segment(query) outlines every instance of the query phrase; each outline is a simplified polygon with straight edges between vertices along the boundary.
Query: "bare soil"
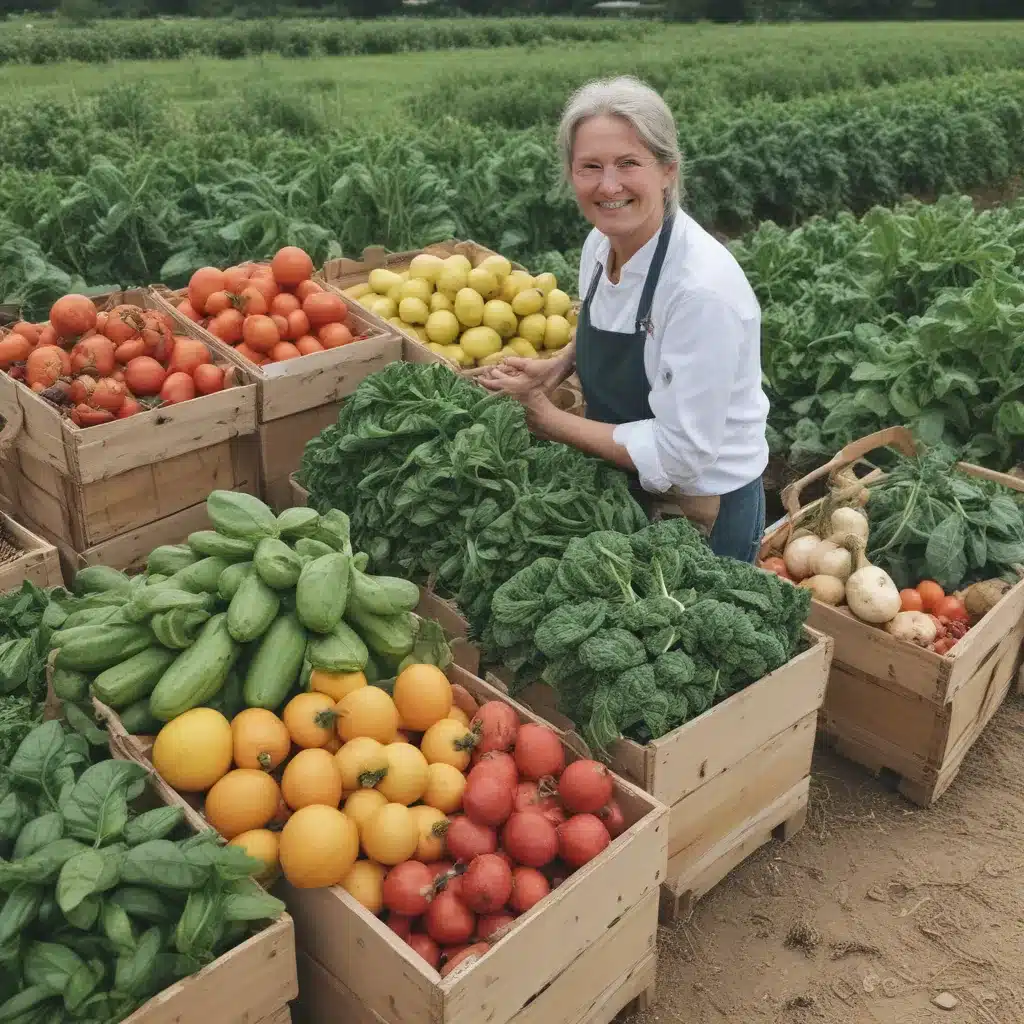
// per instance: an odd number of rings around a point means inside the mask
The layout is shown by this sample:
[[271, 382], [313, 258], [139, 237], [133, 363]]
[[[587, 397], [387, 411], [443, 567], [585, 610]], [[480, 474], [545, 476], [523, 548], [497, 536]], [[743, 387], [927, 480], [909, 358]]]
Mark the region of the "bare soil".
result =
[[[1024, 1024], [1024, 697], [1010, 697], [966, 759], [961, 774], [933, 809], [918, 809], [858, 767], [825, 752], [816, 754], [808, 825], [787, 844], [768, 844], [700, 902], [690, 920], [659, 931], [658, 1000], [654, 1008], [622, 1018], [629, 1024], [748, 1024], [920, 1024], [942, 1020], [964, 1024]], [[932, 1000], [945, 992], [957, 1001], [951, 1010], [940, 1009]]]

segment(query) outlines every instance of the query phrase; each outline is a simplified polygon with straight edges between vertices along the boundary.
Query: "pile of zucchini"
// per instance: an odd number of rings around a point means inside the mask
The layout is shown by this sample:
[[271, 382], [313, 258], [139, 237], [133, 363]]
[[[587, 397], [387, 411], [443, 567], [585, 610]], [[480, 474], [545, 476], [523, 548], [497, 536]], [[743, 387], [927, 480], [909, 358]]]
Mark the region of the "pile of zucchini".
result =
[[193, 707], [214, 706], [230, 719], [246, 706], [278, 710], [295, 691], [306, 687], [310, 671], [364, 672], [371, 683], [392, 678], [409, 660], [445, 661], [450, 655], [438, 628], [412, 614], [419, 600], [419, 588], [408, 580], [367, 574], [368, 555], [351, 550], [348, 517], [337, 509], [322, 515], [309, 508], [290, 508], [277, 515], [259, 499], [243, 493], [216, 490], [208, 497], [207, 510], [213, 529], [191, 534], [185, 544], [161, 546], [150, 553], [144, 573], [131, 577], [103, 565], [79, 571], [74, 586], [83, 604], [52, 637], [55, 690], [59, 696], [91, 693], [119, 712], [129, 733], [149, 733]]

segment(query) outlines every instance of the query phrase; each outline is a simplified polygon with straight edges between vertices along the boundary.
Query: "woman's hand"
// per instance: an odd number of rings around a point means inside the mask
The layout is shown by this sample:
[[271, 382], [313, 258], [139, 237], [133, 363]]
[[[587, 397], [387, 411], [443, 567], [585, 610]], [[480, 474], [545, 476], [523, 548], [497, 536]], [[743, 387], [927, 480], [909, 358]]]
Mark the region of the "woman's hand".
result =
[[547, 360], [509, 356], [501, 364], [491, 367], [487, 373], [480, 375], [477, 379], [479, 383], [491, 390], [508, 394], [525, 403], [532, 393], [536, 391], [543, 393], [552, 390], [560, 384], [565, 371], [560, 360], [554, 359]]

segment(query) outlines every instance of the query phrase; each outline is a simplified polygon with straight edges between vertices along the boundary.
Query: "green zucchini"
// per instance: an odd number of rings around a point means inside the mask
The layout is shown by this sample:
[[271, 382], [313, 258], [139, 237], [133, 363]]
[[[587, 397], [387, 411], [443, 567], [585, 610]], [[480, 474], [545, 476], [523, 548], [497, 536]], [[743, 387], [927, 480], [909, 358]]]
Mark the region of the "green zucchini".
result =
[[200, 560], [198, 555], [186, 543], [176, 545], [163, 545], [156, 548], [151, 552], [147, 560], [146, 567], [147, 574], [160, 574], [169, 576], [191, 565]]
[[215, 529], [222, 534], [255, 543], [265, 536], [274, 537], [279, 536], [280, 530], [276, 517], [271, 508], [253, 495], [225, 490], [214, 490], [207, 499], [207, 513]]
[[145, 626], [134, 624], [108, 624], [82, 626], [67, 632], [59, 645], [55, 661], [55, 667], [87, 672], [104, 670], [144, 650], [154, 643], [153, 633]]
[[352, 568], [350, 575], [349, 607], [355, 606], [374, 615], [393, 615], [414, 610], [420, 601], [420, 588], [414, 583], [397, 577], [369, 575]]
[[365, 572], [369, 564], [370, 559], [368, 554], [365, 552], [357, 552], [353, 555], [352, 564], [355, 569], [361, 572]]
[[250, 560], [232, 564], [223, 571], [218, 581], [218, 594], [224, 601], [230, 601], [234, 596], [241, 582], [253, 569], [253, 564]]
[[357, 633], [343, 621], [340, 621], [329, 634], [317, 634], [310, 637], [306, 652], [306, 656], [312, 667], [321, 671], [336, 672], [351, 672], [363, 670], [367, 666], [368, 656], [367, 646]]
[[248, 560], [252, 558], [254, 550], [254, 546], [252, 542], [238, 538], [226, 536], [214, 530], [193, 532], [188, 538], [188, 544], [191, 549], [200, 555], [221, 557], [231, 562]]
[[184, 590], [173, 589], [169, 586], [147, 587], [134, 596], [124, 610], [125, 617], [130, 621], [141, 622], [157, 613], [179, 609], [212, 611], [214, 606], [214, 596], [207, 592], [196, 593]]
[[175, 608], [168, 611], [155, 613], [150, 620], [149, 625], [158, 642], [167, 648], [174, 650], [183, 650], [191, 645], [200, 628], [210, 617], [210, 612], [202, 609]]
[[166, 581], [158, 586], [162, 588], [182, 590], [198, 593], [203, 592], [216, 594], [220, 576], [230, 563], [222, 558], [210, 555], [177, 572]]
[[154, 735], [158, 733], [163, 723], [154, 717], [150, 710], [150, 703], [148, 695], [119, 712], [121, 721], [126, 732], [131, 735]]
[[330, 633], [341, 619], [346, 607], [349, 587], [349, 573], [351, 556], [335, 552], [315, 559], [303, 566], [296, 588], [296, 608], [300, 622], [308, 629], [322, 633]]
[[88, 608], [72, 612], [66, 619], [61, 628], [61, 632], [85, 625], [98, 625], [115, 620], [119, 617], [124, 621], [124, 605], [110, 605], [103, 607]]
[[313, 509], [306, 507], [294, 507], [282, 511], [278, 517], [278, 524], [281, 538], [294, 538], [311, 537], [319, 527], [320, 515]]
[[54, 693], [61, 701], [80, 702], [88, 697], [90, 681], [89, 676], [82, 672], [65, 668], [54, 668], [52, 678], [52, 682]]
[[353, 627], [371, 650], [380, 655], [402, 658], [409, 654], [413, 648], [415, 639], [414, 619], [411, 613], [407, 612], [387, 616], [373, 615], [356, 605], [346, 610], [346, 619]]
[[205, 706], [217, 710], [230, 721], [246, 707], [244, 696], [244, 678], [237, 663], [230, 672], [224, 685]]
[[313, 536], [332, 547], [336, 552], [351, 555], [352, 551], [350, 539], [350, 523], [348, 515], [341, 510], [332, 508], [322, 516], [317, 529]]
[[169, 575], [157, 573], [152, 574], [147, 574], [147, 584], [152, 585], [159, 584], [167, 581], [170, 577]]
[[129, 579], [125, 574], [107, 566], [97, 565], [86, 567], [78, 571], [75, 575], [72, 588], [74, 593], [80, 595], [111, 591], [116, 591], [126, 588], [129, 584]]
[[241, 654], [241, 647], [233, 639], [228, 630], [227, 613], [219, 613], [207, 621], [193, 645], [179, 655], [164, 673], [150, 696], [150, 710], [157, 719], [167, 722], [194, 707], [200, 706], [211, 700], [224, 684], [230, 670]]
[[247, 707], [259, 707], [274, 711], [281, 706], [292, 689], [296, 684], [302, 667], [307, 643], [306, 633], [295, 614], [287, 613], [277, 617], [263, 636], [256, 651], [249, 664], [244, 687], [244, 700]]
[[230, 634], [236, 641], [243, 643], [255, 640], [267, 630], [277, 616], [280, 606], [280, 596], [264, 583], [257, 573], [253, 572], [244, 577], [229, 605], [227, 615], [227, 623]]
[[315, 558], [334, 553], [334, 549], [329, 545], [319, 540], [304, 537], [297, 540], [294, 545], [295, 551], [301, 555], [309, 556]]
[[289, 590], [295, 587], [299, 579], [302, 568], [302, 561], [299, 555], [284, 542], [276, 538], [264, 538], [257, 545], [253, 559], [253, 567], [265, 584], [276, 590]]
[[151, 647], [98, 674], [92, 684], [93, 693], [104, 703], [117, 710], [126, 707], [150, 695], [164, 673], [176, 659], [176, 652], [160, 647]]

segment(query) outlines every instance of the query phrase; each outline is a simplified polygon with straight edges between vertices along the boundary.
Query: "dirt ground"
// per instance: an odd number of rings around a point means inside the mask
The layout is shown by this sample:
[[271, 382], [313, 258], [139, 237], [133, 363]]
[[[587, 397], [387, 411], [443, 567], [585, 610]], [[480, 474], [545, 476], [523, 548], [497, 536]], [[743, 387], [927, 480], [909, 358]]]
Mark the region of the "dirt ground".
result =
[[[699, 903], [691, 920], [659, 931], [658, 1001], [654, 1008], [622, 1019], [629, 1024], [747, 1024], [923, 1024], [944, 1019], [961, 1024], [1024, 1024], [1024, 698], [1010, 697], [968, 756], [960, 776], [932, 810], [917, 809], [859, 768], [824, 752], [816, 756], [808, 825], [788, 843], [767, 845]], [[951, 1010], [938, 1008], [931, 1000], [946, 992], [958, 1002]]]

